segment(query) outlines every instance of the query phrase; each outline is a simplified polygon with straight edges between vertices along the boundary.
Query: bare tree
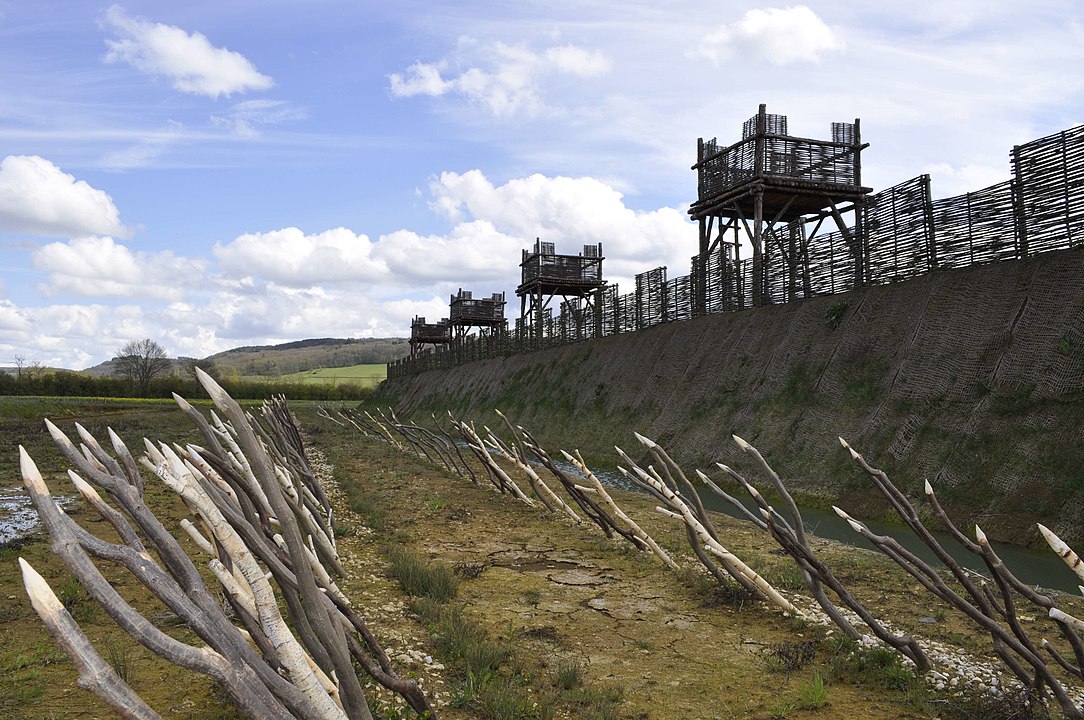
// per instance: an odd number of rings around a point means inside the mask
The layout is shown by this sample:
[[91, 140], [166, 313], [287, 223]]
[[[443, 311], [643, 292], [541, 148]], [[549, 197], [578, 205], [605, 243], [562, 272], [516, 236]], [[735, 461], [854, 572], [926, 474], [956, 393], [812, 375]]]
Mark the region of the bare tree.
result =
[[146, 395], [150, 384], [155, 378], [169, 371], [172, 364], [164, 348], [154, 340], [147, 338], [137, 341], [130, 341], [123, 346], [114, 362], [115, 366], [115, 374], [123, 375], [139, 387], [140, 394]]

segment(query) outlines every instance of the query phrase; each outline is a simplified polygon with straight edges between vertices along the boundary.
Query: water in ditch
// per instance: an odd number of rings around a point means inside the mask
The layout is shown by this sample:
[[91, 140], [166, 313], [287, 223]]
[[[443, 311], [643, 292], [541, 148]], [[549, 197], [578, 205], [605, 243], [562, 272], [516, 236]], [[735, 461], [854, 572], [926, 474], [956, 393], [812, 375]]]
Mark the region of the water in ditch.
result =
[[[1052, 550], [1034, 550], [1011, 544], [991, 542], [991, 546], [1013, 574], [1025, 584], [1075, 594], [1079, 592], [1080, 580]], [[841, 541], [854, 546], [875, 549], [873, 545], [859, 535], [843, 520], [833, 512], [799, 506], [808, 532], [819, 537]], [[940, 563], [932, 551], [904, 526], [859, 519], [864, 522], [873, 533], [892, 537], [909, 550], [935, 567], [939, 567]], [[982, 559], [964, 549], [945, 533], [936, 532], [932, 533], [950, 555], [964, 567], [988, 576]], [[742, 519], [739, 511], [705, 487], [699, 487], [701, 499], [707, 509]], [[644, 492], [617, 471], [591, 469], [603, 484], [625, 490]], [[562, 468], [575, 473], [575, 468], [568, 464]], [[974, 531], [971, 527], [960, 527], [963, 532]], [[746, 504], [751, 509], [757, 512], [752, 504]]]

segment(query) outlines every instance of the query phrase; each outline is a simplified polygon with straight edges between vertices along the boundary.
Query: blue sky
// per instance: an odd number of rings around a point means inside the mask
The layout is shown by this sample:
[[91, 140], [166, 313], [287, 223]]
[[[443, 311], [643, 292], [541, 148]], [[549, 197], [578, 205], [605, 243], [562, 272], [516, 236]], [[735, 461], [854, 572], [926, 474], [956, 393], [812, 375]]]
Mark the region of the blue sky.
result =
[[864, 183], [877, 190], [928, 171], [936, 196], [950, 196], [1007, 179], [1010, 147], [1084, 122], [1084, 8], [1077, 2], [690, 2], [275, 2], [0, 2], [0, 365], [23, 361], [79, 369], [109, 358], [128, 340], [151, 337], [173, 354], [201, 357], [233, 347], [312, 337], [408, 336], [410, 317], [441, 318], [455, 289], [514, 293], [520, 250], [539, 236], [572, 253], [586, 243], [604, 243], [606, 277], [629, 291], [634, 273], [667, 264], [671, 277], [686, 274], [697, 236], [684, 211], [695, 198], [696, 137], [733, 142], [760, 102], [789, 117], [791, 134], [828, 138], [829, 122], [862, 118]]

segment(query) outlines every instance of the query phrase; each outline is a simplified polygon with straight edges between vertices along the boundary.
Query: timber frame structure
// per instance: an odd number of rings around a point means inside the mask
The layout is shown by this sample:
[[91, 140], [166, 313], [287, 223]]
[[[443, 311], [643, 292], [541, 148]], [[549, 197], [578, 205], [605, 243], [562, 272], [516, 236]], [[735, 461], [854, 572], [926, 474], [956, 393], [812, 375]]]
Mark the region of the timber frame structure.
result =
[[426, 318], [417, 315], [411, 323], [410, 350], [410, 356], [415, 357], [420, 350], [420, 346], [428, 344], [438, 346], [448, 345], [452, 341], [450, 320], [446, 318], [434, 323], [426, 323]]
[[[553, 314], [550, 305], [554, 297], [562, 297], [561, 313], [570, 312], [576, 316], [576, 325], [572, 332], [578, 337], [592, 334], [598, 321], [596, 294], [606, 284], [602, 277], [602, 244], [584, 246], [580, 255], [557, 255], [553, 244], [536, 239], [533, 250], [522, 249], [521, 282], [515, 292], [521, 299], [521, 311], [516, 330], [538, 339], [544, 336], [546, 314]], [[587, 318], [592, 318], [592, 328], [585, 327]]]
[[489, 298], [473, 299], [472, 292], [459, 289], [457, 293], [450, 296], [449, 317], [445, 322], [449, 323], [452, 335], [452, 345], [460, 345], [471, 328], [479, 328], [479, 336], [499, 335], [507, 332], [507, 321], [504, 316], [505, 296], [503, 292], [495, 293]]
[[[1010, 157], [1011, 177], [984, 188], [934, 201], [929, 175], [924, 174], [872, 193], [861, 185], [859, 124], [833, 124], [833, 141], [804, 140], [786, 135], [785, 117], [768, 115], [763, 109], [746, 124], [746, 139], [720, 153], [714, 141], [699, 143], [699, 198], [690, 212], [700, 223], [700, 245], [687, 274], [668, 278], [666, 266], [636, 274], [634, 290], [621, 293], [617, 284], [601, 282], [601, 245], [578, 256], [556, 256], [550, 244], [537, 243], [534, 253], [523, 251], [524, 281], [516, 292], [523, 300], [523, 312], [512, 333], [465, 338], [450, 352], [418, 351], [417, 356], [388, 363], [388, 378], [632, 331], [663, 323], [852, 291], [859, 287], [900, 282], [928, 273], [1003, 261], [1026, 260], [1038, 254], [1084, 248], [1084, 126], [1077, 126], [1012, 147]], [[547, 263], [556, 264], [558, 257], [568, 261], [573, 278], [585, 282], [555, 311], [548, 307], [544, 290], [561, 287]], [[739, 234], [753, 233], [758, 191], [761, 211], [759, 257], [739, 258]], [[854, 226], [841, 225], [843, 212], [854, 212]], [[839, 229], [817, 232], [830, 217]]]
[[[788, 301], [809, 293], [809, 243], [825, 219], [832, 217], [846, 242], [853, 260], [856, 285], [864, 284], [865, 247], [861, 208], [865, 197], [872, 189], [861, 186], [861, 154], [860, 123], [831, 123], [831, 141], [813, 140], [788, 135], [786, 115], [768, 114], [762, 103], [757, 114], [744, 123], [742, 141], [719, 150], [716, 138], [709, 141], [698, 139], [697, 163], [691, 167], [698, 172], [698, 199], [687, 212], [699, 225], [699, 253], [705, 266], [712, 254], [724, 248], [728, 230], [734, 235], [727, 252], [729, 261], [739, 261], [739, 229], [743, 229], [752, 244], [751, 298], [753, 306], [771, 303], [771, 287], [782, 282]], [[853, 211], [854, 223], [849, 228], [842, 216]], [[815, 223], [814, 229], [807, 234], [805, 225]]]

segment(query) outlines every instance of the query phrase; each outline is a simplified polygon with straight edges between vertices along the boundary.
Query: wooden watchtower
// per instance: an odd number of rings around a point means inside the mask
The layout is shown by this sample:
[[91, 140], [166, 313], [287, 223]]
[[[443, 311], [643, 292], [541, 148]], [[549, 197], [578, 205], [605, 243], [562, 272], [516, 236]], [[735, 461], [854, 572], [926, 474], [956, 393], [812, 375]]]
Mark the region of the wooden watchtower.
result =
[[457, 343], [463, 339], [471, 328], [479, 328], [479, 335], [491, 335], [505, 332], [507, 328], [507, 321], [504, 316], [505, 300], [504, 292], [495, 293], [489, 298], [472, 298], [472, 292], [459, 289], [457, 293], [450, 296], [449, 322], [451, 327], [453, 343]]
[[556, 255], [553, 243], [541, 242], [537, 237], [533, 250], [522, 250], [521, 281], [515, 293], [521, 298], [521, 321], [524, 328], [533, 338], [542, 338], [544, 331], [544, 314], [553, 298], [560, 295], [567, 307], [570, 300], [586, 302], [586, 308], [578, 316], [582, 318], [591, 315], [595, 306], [594, 297], [599, 288], [605, 285], [602, 275], [602, 244], [584, 245], [581, 255]]
[[436, 323], [427, 323], [424, 317], [416, 316], [411, 324], [410, 349], [410, 357], [415, 357], [420, 350], [420, 346], [428, 344], [435, 345], [448, 345], [451, 341], [451, 327], [448, 319], [443, 319]]
[[[726, 242], [726, 232], [733, 230], [733, 256], [738, 259], [739, 229], [743, 229], [752, 245], [752, 270], [751, 290], [753, 305], [771, 303], [773, 287], [787, 300], [796, 298], [808, 284], [808, 243], [825, 219], [832, 217], [851, 250], [855, 264], [856, 285], [863, 282], [864, 248], [860, 206], [871, 189], [861, 186], [861, 153], [860, 122], [831, 124], [831, 140], [814, 140], [788, 135], [786, 115], [767, 114], [765, 104], [760, 104], [758, 114], [745, 122], [741, 141], [720, 150], [716, 140], [698, 140], [698, 161], [693, 167], [698, 173], [698, 198], [688, 211], [692, 219], [699, 222], [699, 252], [704, 259]], [[848, 227], [842, 215], [853, 211], [853, 227]], [[811, 233], [805, 230], [808, 223], [817, 223]]]

